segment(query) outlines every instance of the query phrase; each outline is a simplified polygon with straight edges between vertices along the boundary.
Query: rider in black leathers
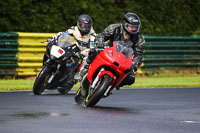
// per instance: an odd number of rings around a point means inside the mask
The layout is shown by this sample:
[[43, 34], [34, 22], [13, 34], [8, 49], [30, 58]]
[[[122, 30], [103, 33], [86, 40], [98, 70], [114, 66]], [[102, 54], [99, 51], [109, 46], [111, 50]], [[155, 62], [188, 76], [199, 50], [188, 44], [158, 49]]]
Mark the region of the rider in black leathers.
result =
[[[134, 83], [135, 81], [135, 73], [142, 63], [143, 54], [145, 47], [145, 41], [141, 33], [139, 33], [141, 22], [140, 23], [140, 18], [134, 13], [129, 12], [124, 15], [125, 24], [112, 24], [105, 28], [103, 32], [99, 34], [99, 35], [96, 39], [98, 43], [97, 42], [97, 47], [99, 47], [103, 48], [106, 41], [109, 40], [109, 41], [108, 45], [112, 46], [113, 41], [123, 41], [127, 43], [131, 46], [134, 51], [134, 56], [131, 67], [132, 71], [121, 83], [118, 87], [117, 89], [122, 86], [125, 85], [130, 85]], [[90, 52], [87, 60], [88, 64], [89, 65], [92, 61], [94, 59], [89, 57], [96, 57], [91, 53], [93, 52]], [[88, 69], [87, 64], [83, 73], [87, 72]]]

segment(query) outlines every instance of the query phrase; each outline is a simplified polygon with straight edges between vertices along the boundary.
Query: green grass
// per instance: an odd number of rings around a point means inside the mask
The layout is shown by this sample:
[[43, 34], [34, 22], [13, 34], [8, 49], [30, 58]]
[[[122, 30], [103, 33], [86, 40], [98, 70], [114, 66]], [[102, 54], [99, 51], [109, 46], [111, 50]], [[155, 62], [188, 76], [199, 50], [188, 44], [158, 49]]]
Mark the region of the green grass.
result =
[[[158, 87], [162, 88], [175, 87], [200, 87], [200, 75], [194, 75], [196, 76], [192, 75], [194, 76], [186, 76], [170, 77], [145, 77], [139, 78], [141, 77], [137, 78], [136, 76], [136, 80], [135, 84], [134, 84], [129, 87], [134, 88], [160, 88]], [[129, 86], [124, 86], [127, 87]]]
[[15, 90], [28, 90], [32, 89], [32, 88], [34, 81], [35, 80], [0, 80], [0, 91], [4, 91]]
[[[160, 88], [177, 87], [200, 87], [200, 75], [194, 75], [190, 76], [186, 76], [170, 77], [136, 77], [136, 83], [130, 86], [124, 86], [124, 88]], [[18, 90], [31, 90], [34, 82], [34, 80], [0, 80], [0, 91]], [[73, 87], [77, 89], [79, 87], [79, 83], [78, 83]]]

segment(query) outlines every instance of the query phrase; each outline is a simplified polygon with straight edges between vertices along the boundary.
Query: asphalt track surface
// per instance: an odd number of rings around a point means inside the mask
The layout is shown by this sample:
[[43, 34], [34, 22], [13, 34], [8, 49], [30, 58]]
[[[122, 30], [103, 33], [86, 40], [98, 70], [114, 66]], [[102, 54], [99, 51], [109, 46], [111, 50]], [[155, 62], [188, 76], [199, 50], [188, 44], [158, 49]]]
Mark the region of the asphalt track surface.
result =
[[87, 108], [77, 105], [74, 100], [75, 91], [71, 91], [68, 95], [60, 95], [55, 91], [48, 91], [40, 96], [34, 96], [31, 91], [13, 92], [0, 92], [0, 132], [3, 133], [200, 133], [200, 88], [157, 88], [155, 89], [122, 89], [118, 91], [114, 91], [111, 96], [103, 99], [97, 104], [95, 108]]

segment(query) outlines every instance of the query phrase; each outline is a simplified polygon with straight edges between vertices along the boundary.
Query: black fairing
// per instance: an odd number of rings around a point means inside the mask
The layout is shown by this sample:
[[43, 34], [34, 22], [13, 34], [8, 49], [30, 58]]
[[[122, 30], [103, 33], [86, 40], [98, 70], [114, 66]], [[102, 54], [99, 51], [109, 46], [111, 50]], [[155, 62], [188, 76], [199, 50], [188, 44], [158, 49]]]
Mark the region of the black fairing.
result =
[[[49, 67], [51, 69], [53, 77], [50, 83], [47, 84], [47, 89], [56, 89], [56, 87], [62, 87], [69, 82], [71, 82], [72, 79], [73, 81], [74, 76], [78, 69], [77, 68], [79, 65], [78, 60], [79, 62], [79, 58], [76, 56], [76, 52], [80, 51], [79, 50], [75, 43], [76, 43], [73, 37], [72, 37], [67, 34], [63, 34], [65, 35], [61, 35], [58, 39], [48, 43], [43, 62], [43, 65], [45, 65]], [[66, 53], [59, 58], [52, 58], [52, 55], [50, 55], [50, 52], [53, 45], [56, 45], [62, 48], [65, 52]]]

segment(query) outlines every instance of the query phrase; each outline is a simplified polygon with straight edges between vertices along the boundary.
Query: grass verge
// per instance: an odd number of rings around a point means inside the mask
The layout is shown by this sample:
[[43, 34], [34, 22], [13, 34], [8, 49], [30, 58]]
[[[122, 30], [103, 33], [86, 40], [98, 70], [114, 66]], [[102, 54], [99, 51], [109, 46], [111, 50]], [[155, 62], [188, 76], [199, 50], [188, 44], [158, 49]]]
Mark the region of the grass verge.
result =
[[[136, 77], [136, 83], [130, 86], [124, 86], [124, 88], [166, 88], [188, 87], [200, 87], [200, 75], [193, 75], [189, 76], [182, 76], [170, 77], [172, 76], [166, 77]], [[34, 84], [34, 80], [0, 80], [0, 91], [4, 91], [19, 90], [32, 90], [33, 84]], [[79, 87], [79, 83], [77, 83], [74, 87], [74, 89], [77, 89]]]

